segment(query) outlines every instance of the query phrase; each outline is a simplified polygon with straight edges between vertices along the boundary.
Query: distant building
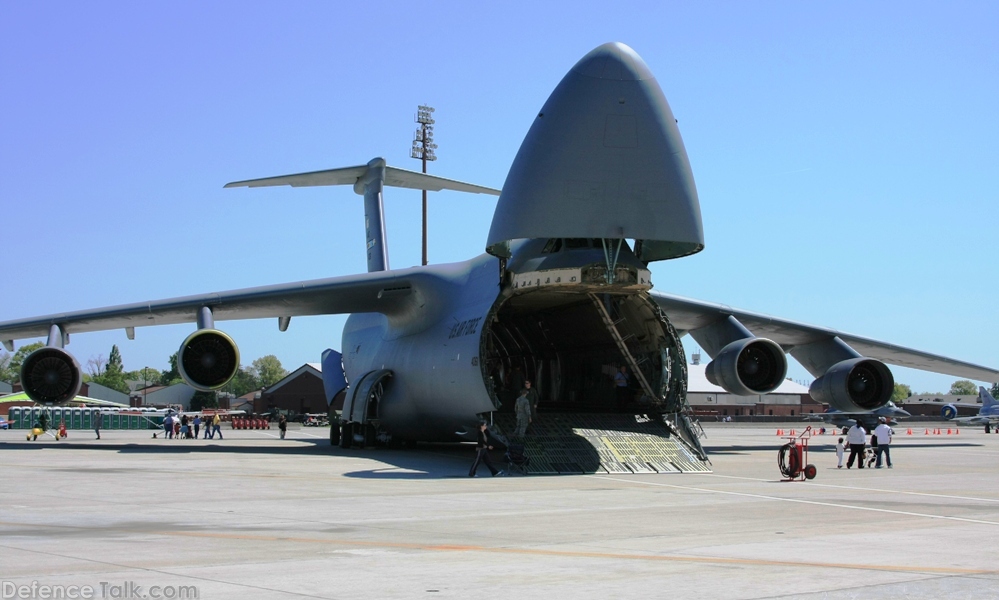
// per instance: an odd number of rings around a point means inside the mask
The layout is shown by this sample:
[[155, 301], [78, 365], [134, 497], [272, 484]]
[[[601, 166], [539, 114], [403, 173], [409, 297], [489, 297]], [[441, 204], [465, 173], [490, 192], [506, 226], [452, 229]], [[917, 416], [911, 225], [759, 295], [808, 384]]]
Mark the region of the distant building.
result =
[[709, 420], [713, 417], [737, 416], [782, 416], [786, 417], [824, 413], [826, 406], [812, 399], [808, 392], [808, 388], [790, 380], [785, 380], [775, 391], [765, 395], [739, 396], [727, 393], [724, 389], [709, 382], [705, 374], [706, 364], [688, 364], [688, 385], [687, 400], [694, 412], [703, 420]]
[[13, 393], [13, 386], [6, 382], [0, 381], [0, 395]]
[[977, 414], [982, 404], [977, 395], [923, 394], [908, 397], [900, 406], [914, 416], [930, 416], [937, 417], [941, 416], [942, 407], [947, 404], [955, 404], [959, 416], [971, 416]]
[[275, 408], [296, 413], [327, 413], [328, 409], [322, 380], [321, 365], [317, 363], [307, 363], [294, 371], [281, 380], [259, 392], [259, 397], [254, 396], [254, 412], [262, 413]]
[[82, 383], [79, 395], [120, 404], [129, 405], [129, 398], [128, 394], [123, 393], [100, 384], [92, 382]]
[[189, 409], [191, 399], [197, 390], [184, 383], [177, 383], [170, 386], [153, 386], [133, 391], [127, 402], [132, 406], [161, 406], [180, 405], [185, 410]]

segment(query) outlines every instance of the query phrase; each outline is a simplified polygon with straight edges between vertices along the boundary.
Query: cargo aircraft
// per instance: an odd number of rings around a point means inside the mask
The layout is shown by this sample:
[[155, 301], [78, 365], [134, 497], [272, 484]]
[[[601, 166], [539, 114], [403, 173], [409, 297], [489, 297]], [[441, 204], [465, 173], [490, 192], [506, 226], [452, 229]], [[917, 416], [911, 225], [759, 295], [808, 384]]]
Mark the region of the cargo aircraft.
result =
[[[833, 330], [653, 290], [648, 264], [692, 255], [705, 248], [701, 216], [692, 170], [673, 113], [649, 67], [630, 47], [614, 42], [594, 49], [570, 69], [538, 112], [505, 180], [501, 191], [390, 167], [380, 158], [359, 166], [231, 183], [227, 187], [352, 185], [364, 197], [367, 273], [72, 312], [0, 323], [0, 340], [11, 351], [15, 339], [49, 336], [47, 345], [24, 359], [21, 377], [25, 391], [40, 404], [61, 404], [76, 396], [82, 378], [78, 362], [64, 349], [70, 334], [121, 328], [133, 339], [135, 327], [194, 322], [197, 329], [182, 342], [177, 360], [182, 377], [195, 388], [208, 391], [223, 386], [240, 368], [236, 343], [215, 324], [230, 319], [275, 318], [283, 332], [293, 317], [350, 313], [342, 334], [342, 352], [323, 352], [323, 376], [328, 401], [345, 390], [341, 427], [330, 430], [332, 439], [342, 445], [370, 441], [459, 441], [497, 410], [509, 410], [518, 380], [531, 379], [540, 393], [539, 411], [639, 412], [659, 417], [690, 444], [698, 445], [686, 411], [686, 362], [680, 338], [689, 333], [713, 360], [707, 367], [707, 378], [734, 395], [770, 393], [785, 379], [788, 352], [816, 378], [809, 391], [814, 398], [842, 412], [872, 412], [888, 405], [895, 381], [885, 362], [983, 381], [999, 380], [998, 370]], [[499, 194], [484, 253], [464, 262], [390, 270], [381, 197], [386, 186]], [[625, 365], [634, 390], [630, 401], [618, 402], [608, 373]]]

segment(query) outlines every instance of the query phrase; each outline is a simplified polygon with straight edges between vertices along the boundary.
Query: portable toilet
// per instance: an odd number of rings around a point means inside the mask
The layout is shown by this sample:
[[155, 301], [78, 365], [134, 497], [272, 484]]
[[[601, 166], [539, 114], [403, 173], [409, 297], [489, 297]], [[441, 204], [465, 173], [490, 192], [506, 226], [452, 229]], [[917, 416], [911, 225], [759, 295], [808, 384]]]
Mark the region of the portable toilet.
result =
[[73, 429], [83, 429], [83, 409], [79, 408], [71, 408], [72, 418], [72, 425], [70, 426], [67, 419], [67, 426]]
[[12, 407], [9, 411], [8, 418], [11, 428], [18, 429], [22, 428], [21, 421], [21, 414], [22, 410], [21, 407]]

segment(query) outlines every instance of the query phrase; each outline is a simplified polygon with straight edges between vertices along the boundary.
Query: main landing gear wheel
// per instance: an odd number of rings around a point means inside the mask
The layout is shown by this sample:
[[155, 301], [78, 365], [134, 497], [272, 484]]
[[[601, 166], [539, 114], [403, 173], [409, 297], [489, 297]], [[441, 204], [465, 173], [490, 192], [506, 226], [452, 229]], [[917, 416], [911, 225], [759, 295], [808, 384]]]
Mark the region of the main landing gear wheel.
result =
[[341, 433], [340, 426], [336, 423], [332, 423], [330, 427], [330, 440], [331, 446], [339, 446], [341, 438]]
[[809, 480], [814, 479], [817, 474], [817, 468], [812, 464], [807, 464], [804, 469], [804, 474], [805, 478]]
[[339, 443], [340, 447], [346, 449], [351, 447], [352, 437], [351, 428], [349, 423], [344, 423], [340, 425], [340, 436]]

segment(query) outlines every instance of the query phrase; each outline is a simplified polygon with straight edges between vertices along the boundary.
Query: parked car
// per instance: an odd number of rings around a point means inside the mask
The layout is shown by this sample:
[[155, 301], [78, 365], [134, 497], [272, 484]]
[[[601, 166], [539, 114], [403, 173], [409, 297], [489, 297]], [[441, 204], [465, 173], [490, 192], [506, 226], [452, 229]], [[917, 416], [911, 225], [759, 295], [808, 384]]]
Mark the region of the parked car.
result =
[[0, 430], [5, 430], [9, 429], [10, 425], [8, 421], [4, 418], [0, 418]]

